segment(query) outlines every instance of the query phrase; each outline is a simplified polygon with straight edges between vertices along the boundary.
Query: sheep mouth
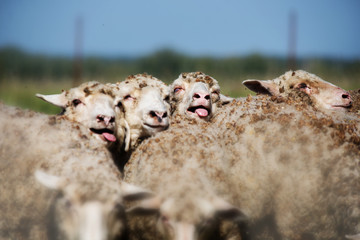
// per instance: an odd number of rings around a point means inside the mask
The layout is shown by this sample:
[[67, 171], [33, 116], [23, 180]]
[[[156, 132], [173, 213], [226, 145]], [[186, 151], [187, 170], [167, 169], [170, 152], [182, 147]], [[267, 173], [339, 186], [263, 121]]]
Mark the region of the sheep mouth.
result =
[[90, 128], [90, 131], [100, 136], [100, 138], [104, 141], [111, 142], [115, 142], [116, 140], [116, 138], [113, 131], [107, 128], [100, 129]]
[[169, 124], [164, 123], [156, 124], [144, 123], [145, 126], [150, 128], [153, 129], [160, 130], [164, 130], [168, 128]]
[[209, 110], [211, 109], [202, 105], [198, 105], [200, 106], [192, 106], [187, 109], [187, 113], [188, 112], [192, 114], [197, 114], [197, 116], [201, 117], [199, 118], [204, 118], [208, 117], [211, 111]]
[[342, 105], [331, 105], [331, 108], [337, 109], [338, 108], [351, 108], [352, 104], [352, 102], [348, 103], [350, 104]]

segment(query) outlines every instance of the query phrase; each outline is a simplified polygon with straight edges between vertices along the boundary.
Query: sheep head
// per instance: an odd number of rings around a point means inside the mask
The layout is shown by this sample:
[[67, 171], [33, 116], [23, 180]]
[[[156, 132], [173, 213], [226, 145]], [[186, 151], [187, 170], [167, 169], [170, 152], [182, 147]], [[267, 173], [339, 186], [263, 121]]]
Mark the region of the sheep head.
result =
[[157, 229], [164, 239], [182, 240], [189, 239], [217, 239], [220, 235], [219, 229], [222, 220], [230, 220], [236, 222], [236, 224], [247, 222], [247, 219], [243, 213], [237, 208], [220, 198], [215, 196], [209, 199], [202, 196], [193, 196], [189, 197], [186, 192], [177, 192], [180, 193], [176, 196], [161, 197], [157, 196], [140, 202], [140, 204], [127, 210], [128, 213], [132, 215], [148, 215], [155, 214], [157, 217]]
[[145, 74], [140, 74], [127, 77], [124, 81], [111, 85], [115, 92], [118, 109], [125, 113], [125, 119], [129, 125], [130, 131], [130, 135], [131, 147], [133, 147], [137, 144], [138, 140], [152, 136], [161, 131], [166, 130], [169, 126], [169, 115], [170, 111], [168, 87], [162, 82], [153, 76]]
[[344, 110], [352, 105], [352, 98], [348, 92], [330, 83], [323, 80], [315, 75], [302, 70], [295, 71], [288, 71], [283, 75], [273, 80], [246, 80], [242, 82], [246, 87], [255, 92], [261, 94], [266, 94], [276, 96], [286, 96], [295, 91], [299, 91], [308, 95], [316, 107], [320, 109], [331, 110]]
[[66, 178], [50, 175], [39, 170], [35, 172], [35, 176], [38, 182], [49, 188], [59, 192], [58, 196], [54, 201], [52, 207], [53, 211], [49, 220], [49, 233], [55, 240], [61, 235], [61, 239], [77, 239], [81, 240], [92, 239], [96, 240], [117, 239], [122, 236], [125, 230], [125, 211], [123, 205], [123, 200], [140, 200], [152, 196], [150, 192], [129, 184], [123, 183], [93, 182], [89, 183], [85, 181], [74, 182]]
[[114, 134], [115, 126], [115, 113], [114, 96], [111, 90], [105, 85], [95, 81], [83, 83], [79, 86], [63, 92], [59, 94], [46, 95], [36, 94], [36, 96], [43, 100], [63, 109], [63, 114], [68, 120], [77, 122], [87, 127], [101, 139], [108, 142], [115, 142], [116, 138]]
[[224, 104], [230, 102], [232, 99], [220, 94], [220, 88], [218, 82], [213, 78], [201, 72], [193, 72], [191, 73], [182, 73], [170, 86], [170, 94], [173, 114], [185, 115], [191, 118], [198, 118], [208, 120], [212, 117], [215, 112], [217, 108], [218, 104]]

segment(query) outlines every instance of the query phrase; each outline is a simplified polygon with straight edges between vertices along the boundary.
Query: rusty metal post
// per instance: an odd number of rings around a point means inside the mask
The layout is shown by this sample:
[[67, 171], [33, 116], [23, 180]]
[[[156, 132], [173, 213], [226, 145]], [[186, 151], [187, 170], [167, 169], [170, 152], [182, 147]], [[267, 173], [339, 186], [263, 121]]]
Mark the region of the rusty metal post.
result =
[[79, 86], [82, 81], [82, 54], [83, 34], [83, 21], [82, 17], [78, 17], [76, 20], [75, 25], [75, 31], [74, 46], [74, 50], [73, 71], [73, 84], [72, 82], [73, 87]]

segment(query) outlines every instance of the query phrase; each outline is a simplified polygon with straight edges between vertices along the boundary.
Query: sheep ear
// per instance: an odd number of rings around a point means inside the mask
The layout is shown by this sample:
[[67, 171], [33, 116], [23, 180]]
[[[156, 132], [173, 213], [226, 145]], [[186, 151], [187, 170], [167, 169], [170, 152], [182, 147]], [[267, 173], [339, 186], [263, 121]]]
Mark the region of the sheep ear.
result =
[[238, 221], [240, 221], [242, 222], [247, 220], [247, 218], [245, 214], [238, 208], [234, 206], [226, 201], [220, 198], [217, 198], [212, 202], [215, 209], [215, 215], [221, 218], [226, 219]]
[[229, 103], [234, 100], [234, 98], [226, 96], [222, 94], [220, 94], [220, 101], [221, 105], [225, 105]]
[[121, 190], [124, 200], [132, 201], [137, 200], [141, 200], [147, 198], [153, 197], [153, 193], [147, 190], [137, 186], [123, 182], [121, 184]]
[[160, 208], [161, 202], [160, 198], [155, 196], [155, 197], [146, 200], [140, 201], [142, 202], [138, 205], [127, 210], [126, 212], [133, 215], [151, 215], [156, 214], [158, 213]]
[[344, 236], [348, 239], [355, 240], [360, 240], [360, 232], [359, 234], [353, 235], [346, 235]]
[[131, 142], [130, 133], [130, 128], [126, 120], [124, 118], [125, 132], [125, 152], [128, 152], [130, 148], [130, 140]]
[[35, 173], [35, 177], [39, 183], [40, 183], [49, 188], [54, 190], [58, 190], [62, 188], [64, 183], [62, 179], [59, 177], [52, 175], [46, 173], [40, 170], [37, 170]]
[[280, 94], [278, 85], [273, 81], [271, 80], [246, 80], [242, 82], [246, 87], [252, 91], [253, 91], [260, 94], [265, 94], [277, 96]]
[[67, 100], [64, 93], [62, 93], [60, 94], [44, 95], [40, 94], [36, 94], [36, 98], [37, 97], [47, 102], [59, 107], [64, 108], [66, 107], [68, 101]]

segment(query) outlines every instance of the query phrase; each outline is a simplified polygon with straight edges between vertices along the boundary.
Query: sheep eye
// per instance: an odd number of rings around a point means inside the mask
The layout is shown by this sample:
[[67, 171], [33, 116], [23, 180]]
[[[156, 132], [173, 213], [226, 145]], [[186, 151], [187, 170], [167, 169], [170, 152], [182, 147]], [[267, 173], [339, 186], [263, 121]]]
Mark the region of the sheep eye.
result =
[[300, 83], [299, 86], [299, 88], [307, 88], [307, 84], [305, 83]]
[[183, 89], [180, 87], [175, 87], [174, 89], [174, 93], [176, 93], [180, 91], [181, 90]]
[[164, 99], [164, 101], [168, 102], [170, 100], [170, 96], [168, 94]]
[[134, 98], [129, 94], [130, 95], [126, 95], [124, 98], [124, 100], [132, 100], [136, 98]]
[[72, 103], [75, 107], [81, 103], [82, 103], [80, 99], [74, 99], [72, 102]]
[[122, 102], [120, 101], [116, 104], [116, 108], [117, 107], [121, 108], [122, 106]]

